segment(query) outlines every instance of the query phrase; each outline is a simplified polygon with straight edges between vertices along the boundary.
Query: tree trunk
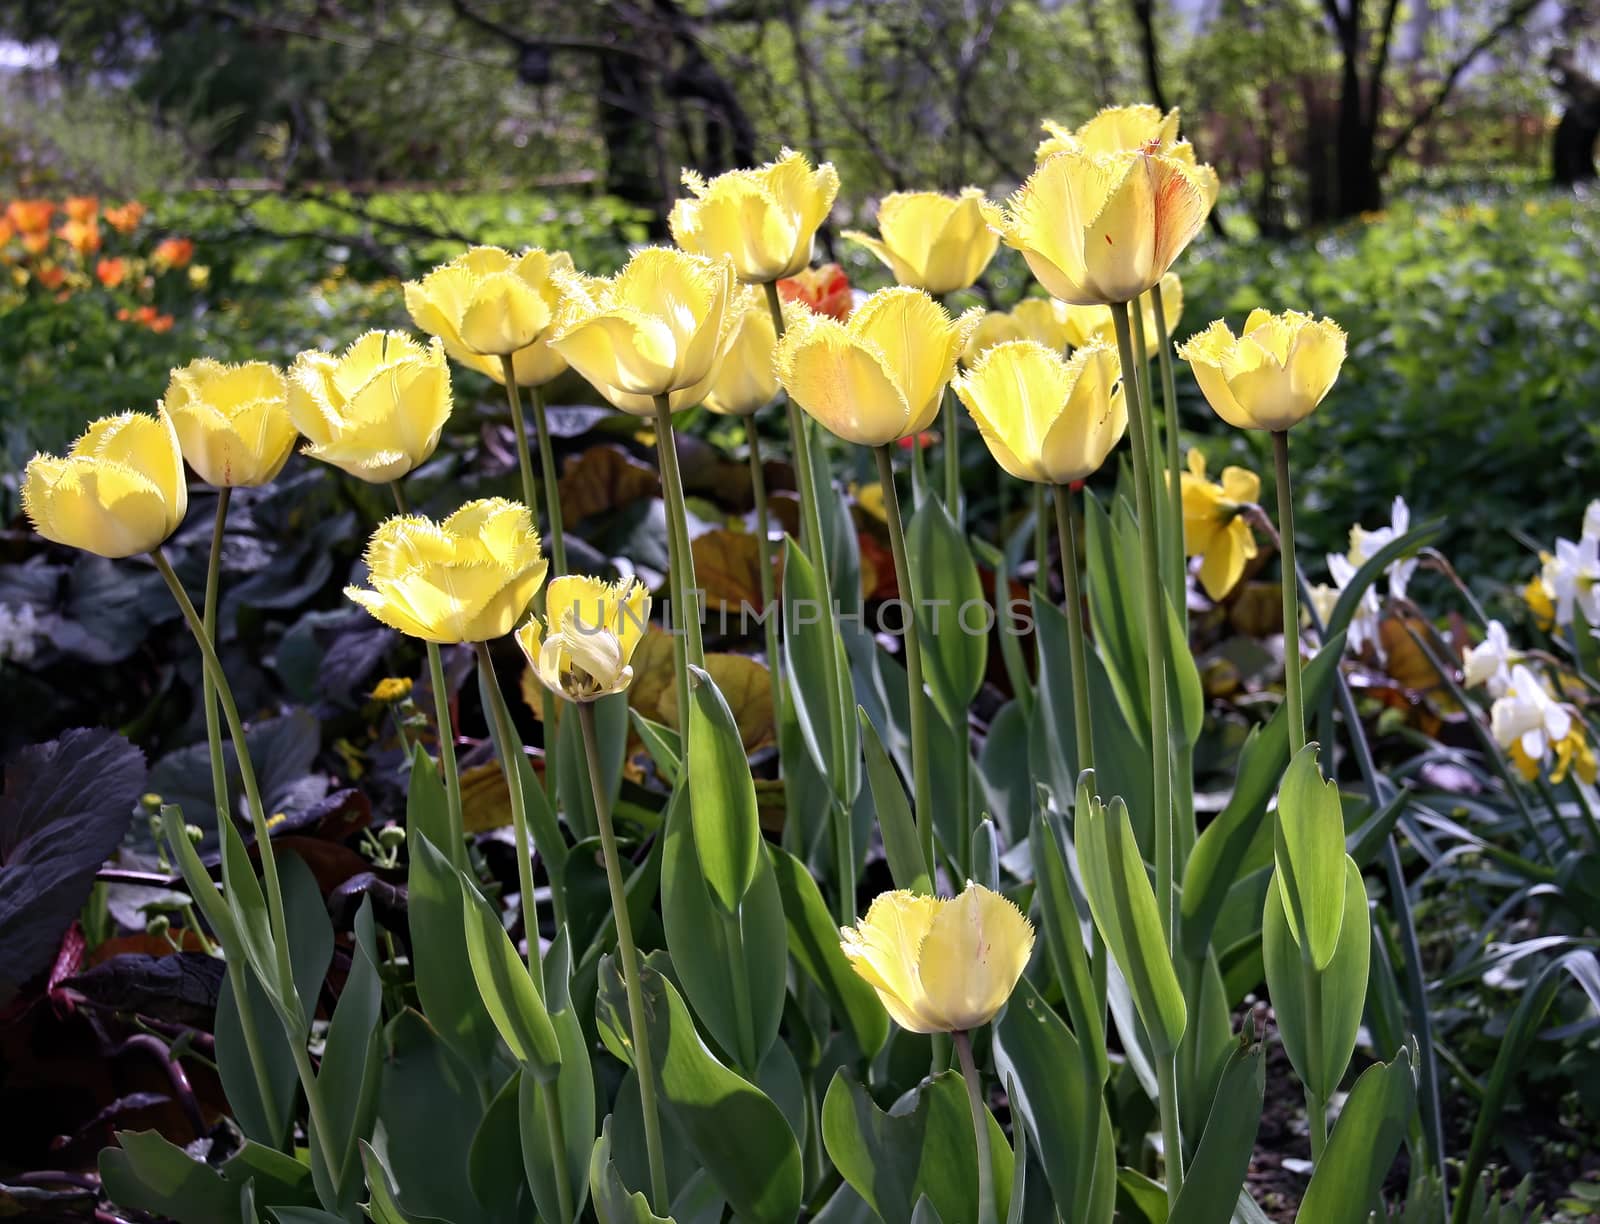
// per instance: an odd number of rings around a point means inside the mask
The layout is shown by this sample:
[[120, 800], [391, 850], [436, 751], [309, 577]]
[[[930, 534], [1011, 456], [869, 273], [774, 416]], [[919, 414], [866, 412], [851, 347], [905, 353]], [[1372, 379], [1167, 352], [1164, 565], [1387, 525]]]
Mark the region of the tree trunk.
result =
[[1331, 219], [1341, 220], [1381, 209], [1383, 204], [1382, 184], [1377, 167], [1376, 116], [1368, 114], [1364, 105], [1362, 83], [1354, 54], [1346, 54], [1342, 79], [1336, 140], [1335, 216]]
[[1583, 71], [1570, 51], [1562, 50], [1552, 55], [1551, 62], [1556, 86], [1566, 100], [1566, 105], [1553, 135], [1552, 148], [1552, 177], [1556, 185], [1567, 187], [1595, 181], [1598, 176], [1595, 158], [1596, 145], [1600, 138], [1600, 82]]

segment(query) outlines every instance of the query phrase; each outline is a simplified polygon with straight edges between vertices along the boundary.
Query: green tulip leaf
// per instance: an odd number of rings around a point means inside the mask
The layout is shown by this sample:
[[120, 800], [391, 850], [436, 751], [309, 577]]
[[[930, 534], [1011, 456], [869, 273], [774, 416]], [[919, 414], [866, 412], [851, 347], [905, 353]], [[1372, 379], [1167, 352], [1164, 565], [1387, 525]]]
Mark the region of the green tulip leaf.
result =
[[691, 700], [689, 718], [688, 783], [697, 859], [712, 896], [726, 915], [735, 913], [754, 879], [762, 840], [753, 781], [739, 729], [730, 708], [708, 671], [690, 665]]
[[541, 993], [497, 915], [463, 874], [458, 878], [466, 950], [476, 988], [496, 1028], [515, 1059], [539, 1079], [553, 1080], [560, 1066], [560, 1047]]
[[857, 707], [869, 784], [892, 880], [897, 888], [926, 893], [932, 891], [927, 865], [922, 853], [910, 804], [904, 787], [875, 728], [863, 708]]
[[1317, 744], [1307, 744], [1290, 763], [1279, 789], [1274, 857], [1278, 887], [1294, 941], [1316, 970], [1325, 969], [1337, 949], [1344, 910], [1345, 882], [1345, 830], [1337, 784], [1321, 777]]
[[608, 1116], [603, 1125], [600, 1137], [594, 1145], [589, 1165], [589, 1186], [599, 1224], [673, 1224], [671, 1218], [653, 1214], [645, 1193], [628, 1190], [612, 1158], [611, 1120]]
[[1378, 1202], [1379, 1191], [1410, 1124], [1416, 1101], [1416, 1083], [1409, 1047], [1403, 1047], [1390, 1064], [1374, 1064], [1355, 1082], [1296, 1214], [1296, 1224], [1365, 1224]]
[[[971, 703], [981, 685], [987, 661], [988, 631], [994, 612], [988, 603], [966, 536], [939, 499], [930, 497], [917, 508], [906, 528], [906, 550], [915, 598], [915, 608], [927, 686], [937, 709], [948, 725], [963, 726]], [[901, 592], [902, 601], [911, 597]]]
[[1242, 1036], [1233, 1044], [1199, 1142], [1171, 1216], [1187, 1224], [1230, 1224], [1254, 1150], [1263, 1102], [1265, 1082], [1264, 1047]]

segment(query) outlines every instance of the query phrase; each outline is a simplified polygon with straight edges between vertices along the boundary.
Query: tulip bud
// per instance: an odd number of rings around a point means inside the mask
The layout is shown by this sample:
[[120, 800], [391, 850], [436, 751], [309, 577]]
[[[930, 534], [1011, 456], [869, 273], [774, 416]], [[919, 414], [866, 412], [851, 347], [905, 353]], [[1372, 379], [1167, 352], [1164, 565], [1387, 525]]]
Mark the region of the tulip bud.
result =
[[793, 276], [810, 263], [814, 234], [829, 213], [838, 190], [838, 177], [831, 163], [813, 169], [805, 156], [785, 148], [776, 161], [753, 169], [733, 170], [707, 182], [694, 172], [685, 170], [681, 179], [692, 195], [676, 201], [668, 221], [674, 241], [686, 251], [718, 259], [731, 259], [738, 278], [745, 283], [762, 284]]
[[980, 206], [984, 195], [978, 188], [966, 188], [955, 198], [934, 192], [893, 193], [882, 200], [877, 213], [880, 238], [847, 229], [842, 236], [866, 248], [891, 269], [898, 283], [920, 288], [935, 296], [972, 287], [996, 252], [999, 237], [987, 228]]
[[1333, 321], [1290, 310], [1276, 316], [1260, 309], [1252, 311], [1239, 338], [1220, 319], [1176, 349], [1179, 356], [1191, 363], [1202, 393], [1219, 417], [1238, 428], [1285, 431], [1310, 414], [1332, 388], [1346, 355], [1346, 335]]
[[748, 416], [771, 403], [779, 391], [774, 365], [776, 331], [769, 306], [756, 292], [748, 289], [742, 292], [732, 339], [727, 354], [704, 399], [704, 407], [721, 415]]

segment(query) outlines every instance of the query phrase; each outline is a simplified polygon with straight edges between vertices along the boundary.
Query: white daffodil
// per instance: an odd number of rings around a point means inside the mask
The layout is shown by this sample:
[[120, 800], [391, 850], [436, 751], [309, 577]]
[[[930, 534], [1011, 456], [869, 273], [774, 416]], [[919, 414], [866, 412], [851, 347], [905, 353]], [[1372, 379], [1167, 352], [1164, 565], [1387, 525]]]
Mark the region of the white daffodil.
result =
[[[1375, 591], [1370, 585], [1363, 593], [1348, 627], [1346, 645], [1351, 654], [1359, 654], [1369, 642], [1380, 660], [1384, 657], [1379, 630], [1381, 607]], [[1357, 568], [1346, 555], [1327, 554], [1328, 569], [1337, 593], [1342, 594], [1354, 578]], [[1328, 612], [1332, 612], [1332, 603], [1328, 604]]]
[[1600, 625], [1600, 531], [1591, 536], [1588, 532], [1590, 515], [1585, 515], [1585, 533], [1577, 542], [1558, 538], [1554, 553], [1547, 556], [1541, 574], [1544, 588], [1553, 597], [1556, 623], [1565, 627], [1573, 622], [1575, 608], [1590, 625]]
[[[1396, 539], [1405, 535], [1410, 525], [1409, 507], [1401, 496], [1393, 498], [1391, 525], [1371, 530], [1356, 525], [1351, 528], [1348, 559], [1357, 568]], [[1390, 597], [1397, 599], [1406, 599], [1407, 584], [1418, 563], [1415, 557], [1399, 559], [1391, 563], [1385, 571]]]
[[1496, 698], [1503, 696], [1510, 685], [1510, 668], [1522, 661], [1523, 654], [1511, 648], [1507, 632], [1503, 624], [1496, 619], [1488, 622], [1485, 639], [1467, 652], [1464, 663], [1465, 681], [1468, 687], [1486, 686], [1491, 697]]
[[1571, 715], [1547, 690], [1543, 684], [1525, 665], [1517, 664], [1511, 668], [1509, 684], [1504, 694], [1494, 702], [1491, 711], [1491, 729], [1497, 743], [1504, 749], [1518, 748], [1526, 757], [1535, 762], [1543, 761], [1551, 746], [1566, 739], [1572, 725]]

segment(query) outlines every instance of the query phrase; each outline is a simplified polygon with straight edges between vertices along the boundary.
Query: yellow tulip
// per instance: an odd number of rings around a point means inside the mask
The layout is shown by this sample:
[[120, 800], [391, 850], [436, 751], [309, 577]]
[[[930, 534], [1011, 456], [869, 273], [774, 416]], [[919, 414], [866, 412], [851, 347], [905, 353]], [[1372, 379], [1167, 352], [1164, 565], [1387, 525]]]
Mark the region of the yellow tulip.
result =
[[681, 179], [692, 195], [678, 200], [671, 211], [668, 224], [674, 241], [686, 251], [718, 259], [731, 258], [737, 277], [746, 283], [763, 284], [794, 275], [810, 263], [814, 233], [830, 212], [840, 184], [834, 166], [826, 163], [814, 169], [804, 155], [785, 148], [777, 160], [757, 168], [728, 171], [707, 182], [696, 172], [685, 170]]
[[420, 515], [395, 516], [383, 522], [372, 535], [365, 557], [371, 589], [347, 586], [344, 593], [384, 624], [412, 637], [442, 644], [487, 641], [506, 635], [523, 615], [545, 577], [548, 568], [530, 512], [522, 503], [495, 498], [470, 501], [440, 524]]
[[166, 540], [181, 523], [187, 509], [187, 490], [179, 441], [170, 417], [159, 406], [155, 417], [130, 412], [93, 421], [64, 458], [37, 453], [26, 466], [21, 489], [23, 511], [38, 533], [48, 540], [113, 559], [150, 551]]
[[923, 291], [908, 287], [894, 287], [871, 294], [844, 323], [818, 315], [800, 317], [779, 342], [776, 359], [777, 380], [799, 406], [837, 436], [864, 446], [879, 446], [926, 429], [938, 414], [942, 393], [982, 313], [975, 309], [954, 320]]
[[1045, 160], [1002, 208], [985, 202], [985, 216], [1009, 246], [1020, 251], [1036, 278], [1052, 296], [1070, 304], [1097, 305], [1128, 302], [1155, 286], [1203, 225], [1208, 209], [1203, 182], [1192, 167], [1170, 157], [1140, 152], [1093, 153], [1081, 148], [1066, 148]]
[[649, 247], [636, 252], [625, 267], [613, 278], [573, 277], [567, 281], [568, 291], [550, 345], [612, 405], [638, 416], [654, 415], [654, 396], [667, 395], [672, 410], [701, 402], [726, 354], [736, 320], [736, 286], [729, 261], [711, 259], [664, 247]]
[[1073, 307], [1049, 297], [1030, 297], [1022, 300], [1010, 312], [1019, 330], [1019, 338], [1031, 340], [1059, 353], [1069, 346], [1078, 347], [1087, 342], [1083, 339], [1074, 339], [1073, 312], [1092, 308]]
[[749, 416], [772, 402], [779, 390], [774, 367], [776, 332], [768, 303], [757, 292], [747, 289], [738, 296], [737, 317], [727, 354], [704, 397], [704, 407], [718, 414], [734, 416]]
[[[1076, 306], [1060, 305], [1060, 312], [1068, 346], [1077, 347], [1098, 341], [1114, 345], [1117, 341], [1111, 308], [1104, 306]], [[1166, 334], [1171, 337], [1181, 316], [1183, 304], [1183, 293], [1180, 279], [1176, 273], [1168, 272], [1160, 280]], [[1156, 322], [1152, 294], [1144, 294], [1139, 298], [1139, 308], [1142, 314], [1147, 358], [1154, 358], [1159, 350], [1159, 338]]]
[[1065, 149], [1081, 149], [1092, 153], [1141, 152], [1160, 154], [1184, 163], [1194, 171], [1205, 193], [1207, 213], [1215, 204], [1221, 187], [1217, 172], [1210, 165], [1198, 163], [1192, 145], [1178, 137], [1179, 111], [1175, 107], [1164, 114], [1149, 103], [1128, 106], [1104, 108], [1093, 118], [1075, 130], [1048, 119], [1042, 125], [1048, 135], [1036, 149], [1035, 160], [1040, 163]]
[[960, 359], [963, 364], [970, 366], [987, 350], [999, 344], [1027, 338], [1014, 313], [990, 310], [985, 312], [970, 334]]
[[899, 890], [880, 894], [855, 928], [841, 928], [841, 947], [856, 973], [872, 986], [893, 1020], [906, 1030], [922, 1034], [965, 1032], [989, 1023], [1005, 1004], [1028, 962], [1034, 945], [1034, 929], [1019, 909], [1005, 897], [970, 881], [958, 897], [946, 899]]
[[1085, 478], [1100, 468], [1127, 428], [1127, 414], [1116, 351], [1101, 343], [1079, 349], [1069, 360], [1044, 345], [1024, 340], [1002, 344], [986, 351], [969, 372], [954, 379], [953, 389], [971, 414], [996, 461], [1013, 477], [1038, 483], [1067, 484]]
[[1187, 458], [1188, 470], [1180, 475], [1186, 555], [1202, 557], [1199, 575], [1202, 587], [1213, 601], [1221, 601], [1242, 577], [1246, 562], [1257, 555], [1257, 544], [1241, 510], [1260, 499], [1260, 477], [1236, 465], [1223, 468], [1220, 483], [1207, 480], [1205, 456], [1197, 449], [1190, 449]]
[[434, 269], [419, 281], [407, 282], [404, 287], [406, 305], [416, 326], [441, 340], [450, 358], [503, 382], [502, 356], [513, 356], [518, 385], [537, 386], [553, 380], [567, 365], [544, 341], [561, 303], [560, 275], [574, 271], [571, 257], [564, 251], [547, 252], [533, 247], [517, 257], [499, 247], [477, 246]]
[[1238, 428], [1285, 431], [1315, 410], [1335, 382], [1346, 354], [1346, 334], [1332, 321], [1289, 310], [1276, 316], [1258, 308], [1248, 316], [1241, 336], [1235, 337], [1224, 321], [1218, 320], [1177, 348], [1178, 355], [1191, 363], [1202, 393], [1220, 418]]
[[632, 679], [631, 659], [645, 632], [652, 601], [644, 585], [635, 579], [610, 584], [597, 578], [568, 575], [552, 579], [546, 594], [545, 620], [533, 616], [516, 631], [516, 640], [541, 683], [559, 696], [583, 703], [627, 689]]
[[204, 357], [173, 371], [162, 403], [172, 421], [185, 457], [204, 482], [218, 488], [263, 485], [276, 477], [287, 460], [299, 435], [287, 409], [287, 386], [282, 372], [265, 361], [229, 366]]
[[289, 371], [288, 409], [296, 427], [309, 441], [302, 452], [370, 483], [385, 483], [404, 476], [432, 456], [451, 409], [450, 380], [443, 347], [437, 338], [427, 348], [402, 332], [371, 331], [357, 340], [341, 355], [311, 350], [300, 353]]
[[996, 253], [999, 237], [987, 228], [981, 208], [983, 191], [969, 186], [956, 197], [934, 192], [892, 193], [881, 201], [877, 214], [880, 238], [852, 230], [844, 231], [843, 237], [866, 248], [891, 269], [898, 283], [920, 288], [936, 296], [971, 287]]

